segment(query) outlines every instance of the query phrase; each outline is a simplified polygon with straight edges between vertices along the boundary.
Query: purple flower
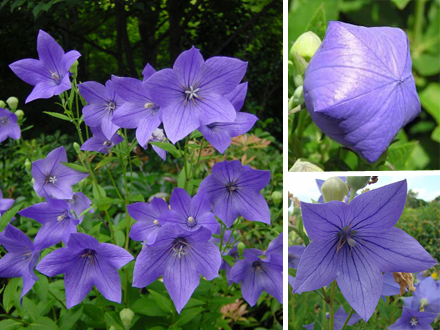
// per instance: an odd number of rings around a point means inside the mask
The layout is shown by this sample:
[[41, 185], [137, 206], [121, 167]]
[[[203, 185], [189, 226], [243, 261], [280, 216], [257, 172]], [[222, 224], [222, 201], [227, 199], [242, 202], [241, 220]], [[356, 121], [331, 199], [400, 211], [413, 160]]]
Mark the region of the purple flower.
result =
[[147, 87], [147, 83], [133, 78], [120, 77], [112, 76], [112, 80], [115, 85], [116, 92], [127, 102], [120, 107], [113, 117], [113, 123], [121, 127], [128, 128], [136, 128], [136, 138], [140, 146], [145, 149], [148, 142], [154, 131], [158, 128], [162, 121], [162, 111], [160, 107], [152, 101], [149, 90]]
[[230, 123], [214, 122], [207, 125], [203, 125], [198, 128], [208, 142], [221, 153], [222, 153], [228, 148], [231, 143], [231, 138], [244, 134], [250, 130], [258, 119], [257, 117], [251, 114], [239, 112], [244, 102], [247, 90], [247, 83], [242, 83], [237, 86], [233, 92], [226, 95], [225, 96], [232, 104], [237, 112], [235, 121]]
[[[148, 141], [144, 148], [147, 149], [148, 147], [148, 143], [153, 142], [164, 142], [166, 141], [166, 137], [162, 129], [155, 129], [152, 134], [148, 140]], [[167, 152], [164, 150], [158, 147], [153, 145], [153, 149], [165, 162], [166, 158]]]
[[282, 276], [283, 266], [282, 255], [272, 254], [268, 256], [264, 260], [259, 258], [259, 256], [264, 254], [263, 251], [256, 249], [248, 249], [243, 252], [244, 259], [238, 261], [231, 269], [231, 280], [236, 283], [242, 282], [241, 286], [243, 298], [248, 302], [250, 306], [254, 306], [256, 303], [263, 290], [265, 291], [274, 297], [282, 304], [283, 293]]
[[[66, 200], [70, 205], [70, 209], [75, 215], [76, 213], [76, 218], [77, 218], [81, 221], [83, 220], [84, 216], [79, 215], [91, 206], [91, 202], [89, 198], [83, 193], [81, 192], [77, 192], [79, 193], [74, 193], [72, 199]], [[89, 212], [89, 213], [93, 213], [93, 209], [92, 208]]]
[[289, 275], [288, 276], [288, 281], [289, 285], [293, 288], [295, 283], [295, 278], [293, 276]]
[[134, 258], [124, 249], [114, 245], [106, 243], [99, 243], [94, 237], [80, 233], [76, 233], [71, 235], [66, 247], [55, 250], [42, 259], [38, 265], [37, 270], [46, 275], [52, 277], [58, 274], [65, 273], [66, 307], [70, 308], [76, 305], [82, 301], [92, 289], [94, 284], [106, 299], [119, 303], [121, 302], [121, 285], [119, 275], [117, 270], [125, 265]]
[[421, 312], [403, 306], [402, 316], [393, 324], [386, 329], [393, 330], [431, 330], [433, 329], [430, 324], [435, 321], [437, 317], [437, 313]]
[[20, 230], [8, 223], [4, 231], [0, 233], [0, 244], [9, 252], [0, 259], [0, 277], [23, 277], [23, 289], [21, 295], [21, 299], [29, 291], [38, 279], [34, 272], [34, 268], [38, 261], [40, 255], [40, 251], [36, 249], [31, 240]]
[[1, 189], [0, 192], [0, 216], [8, 210], [14, 203], [14, 199], [9, 199], [3, 198], [3, 195]]
[[419, 310], [423, 307], [425, 312], [440, 313], [440, 289], [437, 284], [432, 277], [428, 277], [427, 279], [419, 283], [412, 297], [404, 298], [404, 305], [413, 309]]
[[142, 288], [155, 281], [158, 277], [163, 275], [163, 281], [176, 307], [178, 314], [188, 301], [200, 280], [199, 273], [208, 280], [211, 280], [217, 276], [222, 259], [218, 248], [213, 243], [207, 242], [211, 236], [211, 232], [205, 228], [201, 227], [195, 231], [189, 231], [183, 228], [179, 225], [171, 224], [167, 224], [162, 227], [157, 235], [155, 242], [151, 245], [146, 245], [141, 251], [136, 260], [133, 283], [134, 287]]
[[60, 147], [50, 152], [45, 159], [40, 159], [34, 162], [32, 166], [32, 175], [34, 179], [34, 189], [38, 196], [44, 197], [51, 196], [58, 199], [71, 199], [73, 196], [73, 192], [71, 186], [77, 183], [89, 175], [87, 173], [83, 173], [70, 168], [60, 163], [63, 162], [67, 162], [67, 156], [64, 147]]
[[386, 302], [386, 300], [385, 296], [392, 296], [400, 294], [400, 286], [396, 281], [395, 283], [394, 277], [392, 273], [385, 273], [383, 276], [383, 286], [381, 294], [381, 298]]
[[132, 227], [130, 233], [130, 238], [137, 241], [144, 241], [148, 244], [153, 244], [160, 229], [161, 225], [158, 219], [161, 214], [169, 210], [167, 203], [162, 199], [154, 197], [150, 204], [146, 203], [140, 202], [126, 206], [130, 216], [137, 221]]
[[79, 92], [89, 104], [83, 108], [84, 120], [87, 125], [91, 127], [100, 127], [105, 136], [111, 136], [116, 132], [119, 127], [115, 125], [112, 121], [114, 114], [124, 103], [122, 99], [115, 91], [114, 83], [109, 79], [104, 86], [102, 84], [92, 81], [82, 83], [78, 85]]
[[72, 50], [65, 54], [61, 47], [50, 35], [40, 29], [37, 41], [37, 51], [39, 56], [39, 60], [33, 59], [25, 59], [17, 61], [9, 65], [12, 71], [21, 79], [27, 83], [35, 86], [33, 90], [24, 103], [41, 98], [46, 99], [70, 89], [71, 85], [69, 78], [69, 70], [71, 66], [81, 55], [79, 52]]
[[157, 71], [148, 63], [147, 63], [142, 72], [143, 76], [143, 82], [145, 82]]
[[265, 187], [270, 181], [270, 171], [254, 170], [249, 165], [242, 166], [241, 161], [235, 160], [233, 161], [225, 161], [215, 164], [212, 169], [212, 174], [205, 178], [200, 185], [199, 190], [206, 189], [206, 194], [213, 207], [214, 214], [219, 217], [229, 228], [239, 215], [239, 214], [247, 220], [264, 222], [270, 225], [270, 212], [266, 201], [259, 191]]
[[77, 225], [81, 222], [70, 213], [71, 206], [67, 201], [54, 199], [47, 197], [47, 203], [38, 203], [19, 212], [19, 215], [33, 219], [42, 224], [42, 226], [35, 237], [34, 244], [37, 247], [41, 250], [56, 244], [62, 240], [65, 243], [67, 243], [71, 234], [77, 232]]
[[[230, 286], [233, 282], [231, 278], [231, 272], [232, 266], [228, 265], [230, 264], [224, 260], [222, 260], [222, 263], [220, 269], [223, 269], [225, 272], [226, 277], [228, 281], [228, 285]], [[240, 257], [238, 253], [237, 246], [234, 246], [233, 248], [228, 251], [227, 256], [231, 256], [234, 260], [236, 263], [240, 258]]]
[[91, 127], [91, 130], [94, 136], [84, 142], [85, 143], [81, 146], [81, 150], [95, 151], [106, 154], [110, 152], [111, 148], [123, 141], [123, 138], [115, 132], [117, 129], [116, 125], [114, 131], [107, 131], [107, 133], [100, 128], [102, 127]]
[[224, 57], [212, 57], [205, 62], [198, 49], [192, 48], [181, 53], [174, 63], [173, 69], [168, 68], [160, 71], [151, 76], [147, 81], [153, 101], [161, 107], [163, 112], [163, 122], [166, 133], [171, 142], [175, 143], [202, 125], [206, 125], [216, 122], [234, 122], [236, 117], [236, 111], [225, 95], [232, 92], [242, 79], [246, 71], [247, 63], [234, 58]]
[[282, 255], [283, 253], [283, 232], [281, 232], [278, 236], [278, 237], [272, 240], [269, 245], [267, 249], [265, 254], [268, 255], [273, 254], [277, 254]]
[[171, 210], [168, 210], [160, 215], [158, 219], [161, 224], [172, 223], [180, 224], [182, 228], [192, 231], [202, 227], [209, 229], [212, 234], [216, 232], [219, 226], [219, 224], [215, 218], [214, 214], [211, 211], [211, 206], [206, 196], [205, 192], [201, 190], [191, 200], [191, 196], [182, 188], [175, 188], [170, 199], [170, 206]]
[[304, 245], [294, 245], [296, 246], [292, 246], [288, 247], [288, 267], [293, 269], [297, 269], [299, 263], [302, 255], [304, 252], [306, 248]]
[[4, 141], [9, 137], [13, 139], [20, 139], [21, 133], [20, 128], [17, 122], [17, 116], [6, 109], [0, 107], [0, 143]]
[[412, 237], [400, 229], [394, 227], [402, 212], [406, 201], [407, 189], [406, 179], [359, 195], [348, 205], [342, 202], [334, 201], [323, 204], [317, 204], [301, 203], [302, 215], [305, 228], [312, 241], [306, 248], [298, 266], [294, 291], [297, 293], [319, 289], [329, 284], [336, 278], [342, 293], [348, 302], [361, 317], [366, 321], [370, 318], [376, 306], [382, 291], [383, 283], [382, 272], [415, 272], [427, 269], [433, 266], [437, 263], [422, 246]]
[[420, 104], [411, 70], [412, 65], [407, 37], [401, 29], [388, 27], [375, 27], [369, 28], [338, 22], [329, 22], [325, 38], [309, 64], [305, 74], [304, 87], [304, 96], [307, 108], [313, 120], [324, 133], [333, 139], [358, 153], [370, 162], [376, 161], [387, 148], [400, 129], [420, 114], [421, 110]]

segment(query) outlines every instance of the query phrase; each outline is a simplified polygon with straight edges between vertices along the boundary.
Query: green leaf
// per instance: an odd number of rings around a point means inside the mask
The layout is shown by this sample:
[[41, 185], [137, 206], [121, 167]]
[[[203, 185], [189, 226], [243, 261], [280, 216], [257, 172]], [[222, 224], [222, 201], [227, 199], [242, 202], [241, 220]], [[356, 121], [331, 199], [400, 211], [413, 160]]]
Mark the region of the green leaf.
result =
[[164, 312], [158, 305], [155, 300], [151, 295], [147, 295], [149, 296], [144, 296], [141, 298], [135, 301], [133, 305], [130, 308], [133, 312], [148, 316], [162, 317], [168, 315], [168, 313]]
[[89, 171], [87, 169], [80, 165], [72, 163], [62, 162], [60, 162], [64, 165], [70, 168], [83, 173], [89, 173]]
[[140, 194], [135, 194], [137, 195], [133, 195], [129, 196], [128, 200], [132, 202], [145, 202], [145, 201], [144, 197]]
[[100, 168], [109, 163], [110, 163], [115, 160], [119, 160], [118, 159], [117, 157], [107, 157], [102, 160], [96, 165], [95, 170], [99, 169]]
[[403, 10], [407, 5], [410, 1], [411, 0], [392, 0], [392, 1], [396, 7], [400, 10]]
[[433, 116], [437, 123], [440, 124], [440, 83], [430, 83], [420, 94], [420, 100], [422, 105], [425, 110]]
[[26, 297], [24, 297], [22, 302], [25, 313], [29, 315], [33, 321], [37, 320], [40, 316], [40, 313], [38, 308], [36, 304], [31, 300]]
[[414, 67], [420, 75], [425, 76], [429, 76], [434, 75], [440, 72], [440, 61], [438, 61], [438, 55], [434, 55], [425, 53], [418, 56], [413, 59], [413, 63]]
[[100, 186], [94, 182], [93, 183], [93, 193], [94, 199], [98, 201], [99, 200], [106, 197], [106, 193], [104, 189]]
[[0, 231], [2, 231], [16, 214], [19, 210], [23, 204], [24, 203], [21, 203], [17, 204], [7, 211], [0, 217]]
[[81, 305], [77, 305], [69, 310], [59, 318], [58, 322], [58, 326], [60, 330], [68, 330], [74, 327], [76, 323], [79, 319], [81, 316], [83, 312], [83, 306]]
[[407, 165], [414, 149], [417, 146], [418, 142], [408, 142], [406, 143], [396, 144], [392, 144], [388, 149], [388, 162], [390, 162], [396, 170], [403, 170], [407, 169]]
[[235, 259], [235, 258], [229, 255], [223, 255], [222, 257], [231, 267], [234, 266], [236, 260]]
[[158, 147], [168, 152], [174, 156], [176, 158], [181, 158], [182, 156], [180, 153], [180, 152], [173, 144], [164, 142], [150, 142], [150, 144]]
[[115, 241], [118, 246], [123, 247], [125, 242], [125, 236], [123, 232], [121, 231], [116, 231], [115, 234]]
[[201, 313], [205, 309], [202, 307], [193, 307], [195, 308], [183, 309], [181, 313], [177, 318], [175, 324], [180, 326], [184, 325], [190, 321], [196, 316]]
[[82, 213], [78, 216], [81, 217], [83, 216], [91, 210], [93, 209], [93, 206], [91, 206], [89, 207], [83, 211], [81, 212]]
[[185, 187], [186, 177], [185, 168], [182, 168], [182, 169], [178, 176], [177, 182], [178, 188], [183, 188]]
[[150, 294], [151, 294], [158, 305], [163, 311], [169, 313], [167, 314], [172, 313], [173, 309], [172, 303], [171, 303], [170, 299], [155, 291], [151, 290], [149, 290]]
[[28, 328], [34, 330], [58, 330], [58, 327], [54, 321], [47, 317], [40, 317], [32, 323], [30, 325]]
[[431, 135], [431, 138], [432, 140], [437, 142], [440, 143], [440, 126], [437, 126], [434, 130]]
[[194, 139], [199, 138], [203, 136], [200, 131], [196, 130], [192, 132], [189, 138], [192, 139]]
[[17, 290], [19, 280], [21, 280], [18, 278], [11, 278], [3, 293], [3, 303], [4, 309], [8, 314], [13, 305], [14, 296]]
[[53, 117], [67, 121], [72, 122], [72, 120], [67, 116], [59, 113], [43, 111], [43, 113], [45, 113]]
[[5, 330], [15, 330], [22, 326], [22, 323], [12, 320], [9, 319], [7, 320], [0, 321], [0, 329]]
[[305, 30], [314, 32], [315, 34], [319, 36], [321, 40], [324, 38], [327, 26], [326, 14], [325, 12], [324, 5], [323, 2], [315, 12], [312, 18], [309, 22]]
[[104, 318], [107, 325], [112, 326], [119, 330], [126, 330], [120, 321], [120, 317], [114, 312], [107, 312], [104, 314]]
[[42, 301], [46, 301], [48, 293], [49, 285], [47, 277], [40, 274], [36, 276], [38, 276], [39, 280], [34, 284], [33, 289], [34, 291], [40, 299]]

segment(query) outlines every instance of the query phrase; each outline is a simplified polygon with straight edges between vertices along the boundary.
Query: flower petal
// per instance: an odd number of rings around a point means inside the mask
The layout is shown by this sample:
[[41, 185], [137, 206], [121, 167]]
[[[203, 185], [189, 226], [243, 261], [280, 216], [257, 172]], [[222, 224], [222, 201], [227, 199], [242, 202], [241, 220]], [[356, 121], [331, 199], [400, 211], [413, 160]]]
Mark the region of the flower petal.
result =
[[232, 92], [225, 95], [225, 96], [231, 103], [234, 107], [234, 108], [237, 112], [240, 111], [243, 106], [246, 96], [248, 88], [248, 82], [244, 82], [244, 83], [239, 84]]
[[195, 80], [204, 62], [203, 58], [199, 50], [193, 46], [190, 50], [185, 51], [180, 54], [173, 65], [173, 69], [177, 76], [179, 83], [188, 88], [192, 86], [196, 88], [195, 84], [196, 82]]
[[96, 251], [100, 257], [104, 257], [107, 261], [111, 267], [118, 269], [122, 267], [134, 259], [132, 255], [129, 252], [122, 248], [113, 244], [105, 243], [100, 243]]
[[56, 42], [54, 38], [44, 31], [40, 29], [37, 40], [37, 50], [40, 59], [45, 65], [48, 69], [59, 74], [63, 74], [67, 72], [66, 68], [61, 65], [63, 60], [64, 52], [60, 45]]
[[120, 303], [122, 294], [121, 291], [121, 281], [117, 270], [113, 266], [108, 263], [112, 259], [107, 259], [106, 257], [102, 258], [98, 256], [94, 258], [93, 272], [93, 282], [96, 287], [106, 299], [115, 302]]
[[51, 75], [49, 71], [41, 61], [34, 59], [24, 59], [15, 62], [9, 65], [12, 71], [21, 79], [27, 83], [34, 86], [38, 84], [43, 82], [47, 82], [51, 81]]
[[64, 278], [65, 283], [66, 301], [66, 305], [68, 309], [80, 303], [88, 294], [92, 290], [94, 282], [95, 274], [93, 266], [88, 263], [88, 258], [84, 257], [78, 257], [75, 263], [73, 261], [68, 273], [67, 271]]

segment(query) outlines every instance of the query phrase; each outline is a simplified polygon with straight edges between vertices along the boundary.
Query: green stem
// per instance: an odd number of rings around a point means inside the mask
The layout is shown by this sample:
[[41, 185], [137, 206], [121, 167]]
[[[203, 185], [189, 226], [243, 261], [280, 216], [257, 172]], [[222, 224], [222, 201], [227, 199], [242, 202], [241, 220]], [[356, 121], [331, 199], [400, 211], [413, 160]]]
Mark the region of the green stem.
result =
[[329, 330], [333, 330], [334, 328], [334, 310], [333, 305], [336, 288], [336, 280], [334, 280], [332, 284], [330, 299], [329, 308], [330, 315], [329, 320]]
[[421, 39], [423, 22], [424, 18], [424, 12], [425, 0], [419, 0], [415, 1], [415, 19], [413, 33], [413, 41], [416, 48], [419, 44]]
[[113, 177], [109, 168], [109, 167], [110, 166], [106, 167], [108, 173], [113, 185], [115, 189], [117, 194], [122, 201], [124, 201], [124, 199], [117, 186]]
[[344, 324], [341, 329], [342, 330], [343, 330], [348, 323], [350, 319], [354, 312], [354, 310], [352, 307], [351, 310]]
[[50, 291], [48, 291], [51, 296], [62, 305], [63, 308], [67, 310], [67, 308], [64, 302], [57, 297], [49, 290]]
[[353, 200], [356, 194], [357, 190], [356, 191], [352, 189], [351, 190], [349, 199], [348, 204]]

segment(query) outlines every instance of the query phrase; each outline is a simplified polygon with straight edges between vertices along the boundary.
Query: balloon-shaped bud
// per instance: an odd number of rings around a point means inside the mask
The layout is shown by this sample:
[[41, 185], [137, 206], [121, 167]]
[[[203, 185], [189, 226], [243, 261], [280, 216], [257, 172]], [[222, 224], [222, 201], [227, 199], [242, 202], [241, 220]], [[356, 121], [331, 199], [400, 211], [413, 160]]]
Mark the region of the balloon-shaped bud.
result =
[[321, 45], [321, 41], [319, 37], [315, 33], [308, 31], [299, 36], [291, 48], [290, 52], [293, 57], [295, 53], [307, 60], [311, 59]]
[[366, 187], [370, 180], [370, 176], [365, 176], [361, 177], [347, 177], [347, 183], [352, 189], [352, 191], [356, 191], [365, 187]]
[[125, 308], [120, 311], [120, 317], [123, 324], [123, 325], [127, 327], [131, 325], [133, 318], [135, 314], [134, 313], [131, 309], [127, 308]]
[[324, 182], [321, 188], [321, 190], [323, 197], [325, 203], [331, 201], [343, 201], [344, 197], [348, 195], [349, 191], [347, 184], [341, 179], [338, 177], [331, 177]]
[[239, 256], [241, 257], [243, 254], [245, 248], [245, 244], [243, 242], [239, 242], [237, 245], [237, 251]]
[[80, 146], [77, 142], [74, 142], [73, 144], [74, 150], [78, 153], [76, 154], [80, 154], [81, 153]]
[[19, 122], [21, 122], [24, 116], [24, 114], [23, 110], [20, 110], [20, 109], [16, 111], [15, 114], [16, 115]]
[[9, 97], [6, 101], [6, 102], [8, 105], [10, 109], [15, 111], [17, 108], [19, 100], [15, 97], [11, 96], [13, 97]]
[[2, 100], [0, 100], [0, 108], [5, 108], [6, 107], [6, 103]]
[[274, 191], [271, 196], [271, 197], [273, 201], [275, 206], [277, 206], [281, 203], [282, 199], [282, 193], [279, 191]]

